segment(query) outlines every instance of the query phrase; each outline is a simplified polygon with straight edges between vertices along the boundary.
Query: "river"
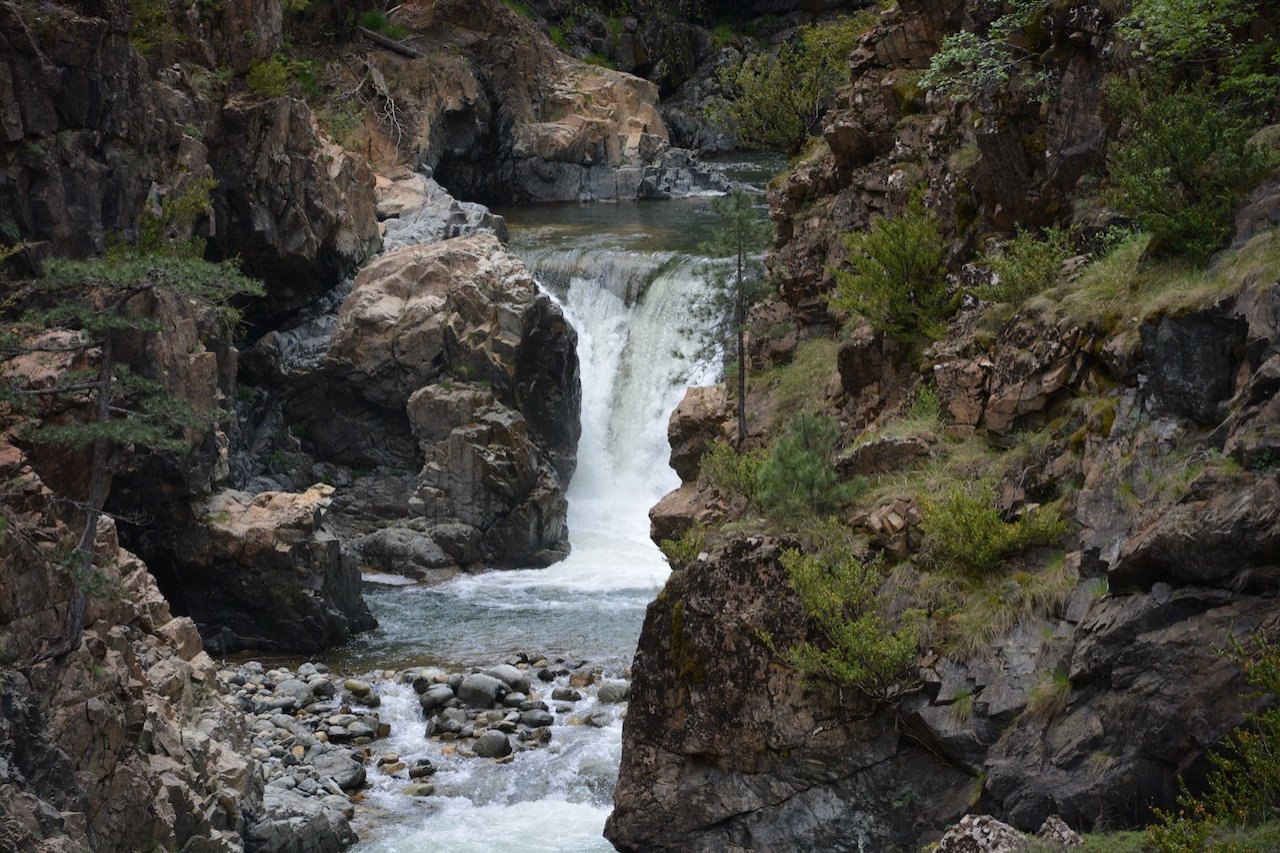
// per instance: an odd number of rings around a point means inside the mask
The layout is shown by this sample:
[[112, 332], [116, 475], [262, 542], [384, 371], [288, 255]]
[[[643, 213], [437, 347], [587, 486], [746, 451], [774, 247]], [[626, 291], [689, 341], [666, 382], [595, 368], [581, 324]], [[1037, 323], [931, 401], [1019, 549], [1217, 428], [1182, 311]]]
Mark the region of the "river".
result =
[[[542, 286], [559, 301], [578, 332], [583, 394], [578, 468], [568, 491], [571, 555], [551, 568], [468, 575], [438, 586], [368, 586], [365, 596], [381, 626], [331, 655], [330, 664], [349, 672], [374, 672], [430, 663], [454, 668], [493, 665], [520, 653], [538, 655], [616, 678], [626, 677], [646, 607], [670, 573], [664, 557], [648, 537], [648, 509], [680, 482], [667, 463], [666, 422], [687, 385], [714, 381], [716, 368], [696, 361], [688, 330], [688, 304], [702, 290], [697, 247], [715, 217], [705, 199], [645, 203], [541, 206], [499, 211], [508, 218], [511, 249], [525, 260]], [[590, 692], [558, 716], [548, 747], [518, 752], [508, 764], [451, 755], [442, 743], [425, 739], [421, 713], [412, 690], [389, 679], [376, 679], [392, 735], [379, 751], [393, 751], [409, 762], [426, 757], [437, 766], [434, 796], [412, 798], [402, 793], [405, 782], [373, 771], [356, 819], [360, 853], [519, 850], [573, 853], [612, 850], [601, 834], [609, 810], [621, 752], [622, 705], [597, 705]], [[729, 174], [760, 184], [775, 162], [750, 161], [725, 164]]]

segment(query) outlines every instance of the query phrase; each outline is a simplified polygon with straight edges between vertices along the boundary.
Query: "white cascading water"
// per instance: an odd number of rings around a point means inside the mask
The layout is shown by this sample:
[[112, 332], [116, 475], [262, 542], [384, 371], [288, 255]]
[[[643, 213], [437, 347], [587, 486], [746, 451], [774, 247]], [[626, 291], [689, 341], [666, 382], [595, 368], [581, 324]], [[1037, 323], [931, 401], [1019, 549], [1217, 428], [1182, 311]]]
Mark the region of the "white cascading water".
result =
[[[577, 472], [568, 491], [571, 555], [547, 569], [487, 573], [459, 579], [439, 587], [386, 590], [368, 596], [389, 642], [370, 641], [353, 659], [370, 667], [437, 661], [455, 664], [493, 665], [517, 650], [589, 662], [618, 677], [629, 664], [645, 607], [670, 573], [663, 555], [649, 539], [648, 509], [680, 481], [668, 464], [667, 421], [686, 385], [713, 380], [714, 370], [695, 363], [686, 328], [689, 303], [702, 287], [692, 256], [597, 245], [567, 251], [538, 245], [538, 234], [516, 232], [515, 245], [578, 330], [583, 397]], [[558, 718], [548, 747], [518, 753], [510, 764], [455, 757], [424, 738], [421, 715], [411, 688], [385, 681], [380, 684], [383, 717], [391, 721], [394, 733], [380, 751], [393, 751], [409, 763], [426, 757], [438, 766], [433, 796], [417, 798], [404, 795], [405, 782], [370, 770], [370, 789], [356, 826], [364, 839], [359, 851], [449, 851], [453, 853], [507, 849], [571, 853], [611, 850], [601, 833], [610, 808], [621, 750], [621, 707], [597, 705], [590, 694]], [[573, 718], [603, 712], [594, 725], [574, 724]]]

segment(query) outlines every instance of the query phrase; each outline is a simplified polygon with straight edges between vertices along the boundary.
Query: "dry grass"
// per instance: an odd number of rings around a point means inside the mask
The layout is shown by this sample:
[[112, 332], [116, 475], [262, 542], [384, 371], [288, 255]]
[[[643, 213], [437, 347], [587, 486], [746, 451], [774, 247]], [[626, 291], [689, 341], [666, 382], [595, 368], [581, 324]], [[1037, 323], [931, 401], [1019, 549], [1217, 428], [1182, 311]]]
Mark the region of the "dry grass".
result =
[[1280, 234], [1273, 230], [1257, 237], [1241, 249], [1222, 253], [1208, 270], [1183, 262], [1169, 261], [1155, 262], [1144, 260], [1143, 255], [1151, 239], [1146, 235], [1135, 235], [1121, 243], [1107, 255], [1091, 264], [1076, 281], [1054, 288], [1031, 302], [1032, 306], [1082, 325], [1090, 325], [1111, 333], [1124, 333], [1136, 346], [1138, 330], [1148, 320], [1159, 315], [1184, 313], [1208, 306], [1225, 297], [1239, 292], [1247, 283], [1280, 278]]
[[1046, 723], [1063, 712], [1068, 704], [1071, 692], [1071, 684], [1068, 676], [1060, 672], [1055, 672], [1044, 677], [1032, 690], [1023, 715], [1025, 719], [1038, 722]]

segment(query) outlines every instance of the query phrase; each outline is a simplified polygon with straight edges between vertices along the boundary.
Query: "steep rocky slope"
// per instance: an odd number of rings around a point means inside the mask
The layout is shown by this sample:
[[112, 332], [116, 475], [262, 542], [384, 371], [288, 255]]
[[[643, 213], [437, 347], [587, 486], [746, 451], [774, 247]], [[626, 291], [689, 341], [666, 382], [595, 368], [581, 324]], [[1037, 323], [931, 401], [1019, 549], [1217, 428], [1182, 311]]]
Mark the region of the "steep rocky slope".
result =
[[[821, 554], [833, 534], [825, 527], [784, 530], [723, 466], [707, 470], [704, 453], [733, 436], [733, 405], [719, 389], [692, 389], [671, 421], [672, 463], [686, 483], [653, 509], [653, 530], [679, 566], [647, 615], [638, 653], [619, 784], [606, 835], [622, 850], [767, 850], [786, 844], [845, 850], [916, 850], [969, 810], [987, 811], [1029, 832], [1055, 813], [1080, 830], [1136, 826], [1173, 804], [1181, 778], [1193, 788], [1203, 780], [1207, 751], [1261, 702], [1220, 648], [1256, 629], [1274, 637], [1280, 483], [1273, 373], [1280, 346], [1280, 238], [1268, 213], [1277, 181], [1264, 180], [1236, 221], [1231, 249], [1197, 272], [1152, 262], [1134, 239], [1100, 260], [1072, 258], [1048, 292], [1018, 307], [966, 303], [943, 338], [919, 356], [868, 327], [847, 321], [826, 299], [847, 247], [841, 235], [903, 210], [918, 183], [947, 236], [954, 283], [980, 271], [960, 268], [992, 234], [1062, 222], [1095, 234], [1111, 215], [1097, 203], [1098, 172], [1117, 123], [1098, 91], [1105, 75], [1127, 67], [1106, 11], [1089, 5], [1049, 7], [1039, 32], [1051, 98], [1011, 84], [955, 102], [914, 85], [946, 33], [988, 21], [976, 4], [903, 3], [886, 13], [851, 58], [852, 79], [818, 144], [770, 189], [780, 243], [770, 259], [781, 297], [755, 311], [750, 446], [767, 453], [798, 408], [826, 413], [842, 427], [833, 463], [862, 489], [840, 517], [840, 546], [867, 560], [884, 555], [879, 605], [892, 624], [917, 624], [919, 646], [908, 676], [880, 700], [801, 676], [791, 651], [803, 642], [830, 642], [794, 590], [781, 555], [790, 547]], [[1051, 545], [1026, 549], [976, 580], [939, 569], [927, 518], [963, 510], [947, 498], [985, 482], [1004, 525], [1051, 508], [1066, 517], [1066, 534]]]

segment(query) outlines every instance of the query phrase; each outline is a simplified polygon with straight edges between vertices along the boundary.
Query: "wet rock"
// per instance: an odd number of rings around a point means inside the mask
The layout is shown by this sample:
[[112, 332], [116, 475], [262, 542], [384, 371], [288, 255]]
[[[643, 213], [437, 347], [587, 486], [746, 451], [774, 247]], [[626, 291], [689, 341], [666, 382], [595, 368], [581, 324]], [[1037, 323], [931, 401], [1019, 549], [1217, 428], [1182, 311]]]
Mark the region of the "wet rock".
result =
[[514, 666], [507, 664], [502, 664], [485, 670], [484, 674], [497, 678], [506, 684], [509, 689], [516, 693], [527, 693], [530, 688], [530, 683], [526, 674]]
[[597, 694], [597, 700], [602, 703], [609, 704], [617, 704], [626, 701], [630, 693], [630, 684], [625, 681], [605, 681], [599, 688]]
[[457, 690], [457, 698], [470, 708], [491, 708], [507, 690], [506, 685], [500, 680], [494, 677], [480, 673], [474, 673], [464, 677]]
[[554, 716], [546, 710], [536, 709], [531, 709], [522, 713], [520, 721], [523, 725], [533, 728], [537, 728], [554, 725]]
[[454, 697], [454, 691], [446, 684], [434, 684], [427, 688], [418, 698], [423, 711], [429, 711], [443, 705]]
[[512, 748], [508, 736], [500, 731], [487, 731], [476, 739], [473, 748], [476, 755], [485, 758], [500, 758], [511, 754]]
[[365, 783], [366, 773], [363, 765], [341, 750], [323, 750], [310, 760], [316, 774], [322, 777], [331, 779], [344, 791], [351, 791], [359, 788]]

